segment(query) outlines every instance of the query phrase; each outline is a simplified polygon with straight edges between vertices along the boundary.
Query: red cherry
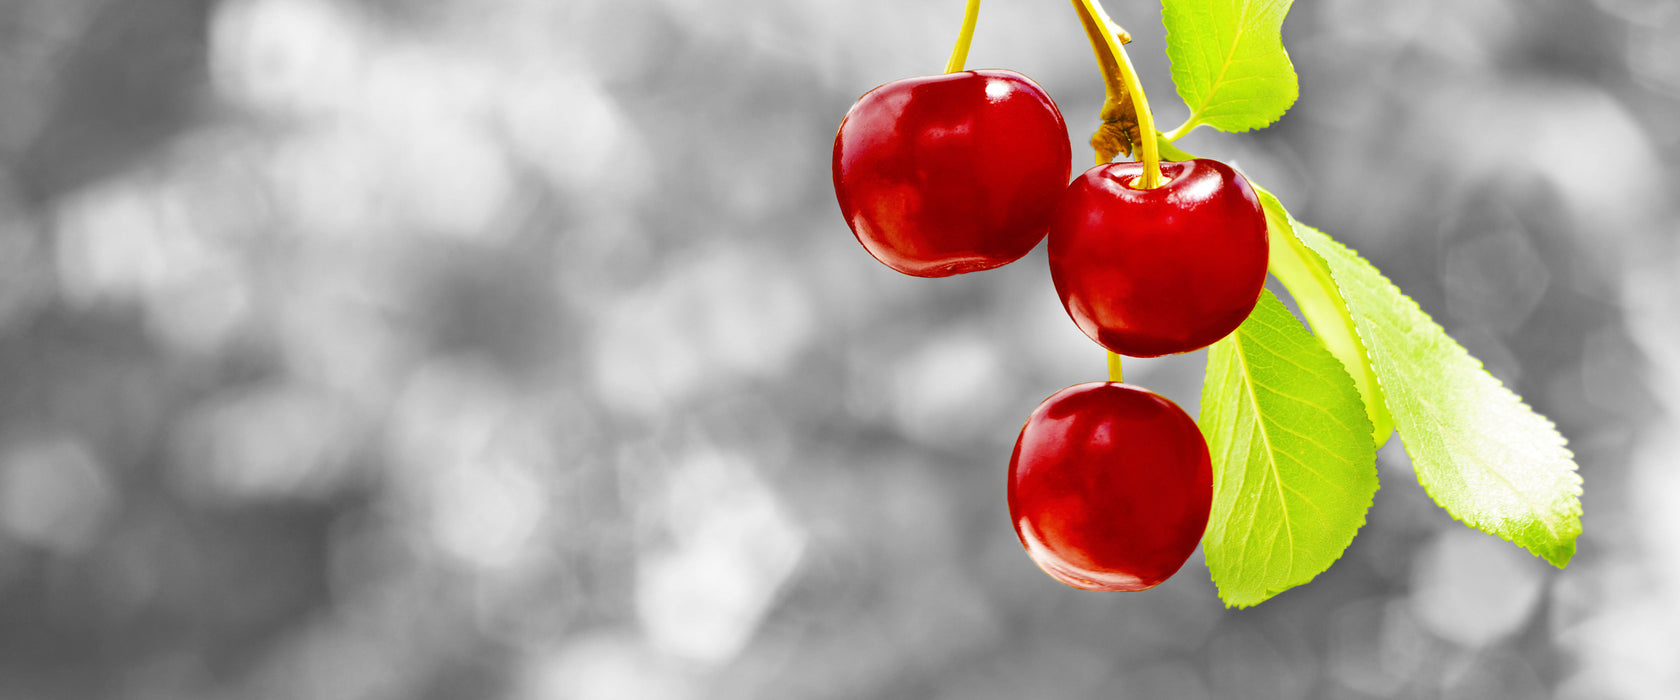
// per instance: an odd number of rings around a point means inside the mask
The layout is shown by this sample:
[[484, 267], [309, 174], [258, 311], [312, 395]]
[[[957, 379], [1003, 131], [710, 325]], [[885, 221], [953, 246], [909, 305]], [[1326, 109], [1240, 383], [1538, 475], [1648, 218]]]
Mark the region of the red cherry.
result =
[[1015, 529], [1030, 557], [1050, 576], [1071, 587], [1103, 591], [1135, 591], [1154, 587], [1179, 570], [1204, 534], [1212, 498], [1212, 476], [1207, 446], [1194, 421], [1175, 403], [1146, 389], [1119, 383], [1088, 383], [1065, 388], [1045, 400], [1027, 420], [1011, 457], [1007, 498]]
[[833, 149], [833, 180], [841, 211], [859, 241], [877, 260], [902, 273], [924, 277], [940, 277], [998, 267], [1024, 256], [1042, 239], [1072, 170], [1066, 125], [1054, 101], [1034, 81], [1010, 70], [982, 70], [902, 79], [878, 87], [863, 95], [840, 123]]
[[1197, 160], [1160, 163], [1166, 184], [1154, 189], [1139, 189], [1131, 185], [1143, 172], [1137, 161], [1093, 167], [1069, 185], [1050, 228], [1048, 250], [1053, 282], [1070, 316], [1085, 334], [1115, 354], [1151, 357], [1197, 350], [1219, 340], [1239, 326], [1255, 307], [1266, 278], [1268, 243], [1265, 217], [1254, 190], [1241, 175], [1217, 160]]

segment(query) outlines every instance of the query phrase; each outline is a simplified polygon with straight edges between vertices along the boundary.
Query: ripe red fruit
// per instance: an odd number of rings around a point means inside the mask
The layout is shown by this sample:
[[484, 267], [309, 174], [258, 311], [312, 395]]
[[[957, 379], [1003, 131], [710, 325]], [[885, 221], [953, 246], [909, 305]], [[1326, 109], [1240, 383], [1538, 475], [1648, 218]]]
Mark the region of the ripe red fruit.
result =
[[1166, 183], [1155, 189], [1138, 189], [1131, 184], [1143, 173], [1140, 162], [1118, 163], [1093, 167], [1069, 185], [1050, 227], [1048, 249], [1053, 282], [1070, 316], [1085, 334], [1115, 354], [1150, 357], [1193, 351], [1219, 340], [1240, 325], [1256, 305], [1267, 275], [1268, 243], [1265, 217], [1254, 190], [1241, 175], [1217, 160], [1197, 160], [1160, 163]]
[[1193, 552], [1206, 527], [1212, 499], [1212, 477], [1208, 448], [1194, 421], [1172, 401], [1143, 388], [1112, 382], [1080, 384], [1061, 390], [1044, 401], [1026, 421], [1010, 461], [1008, 503], [1017, 534], [1032, 559], [1050, 576], [1071, 587], [1103, 591], [1132, 591], [1153, 588], [1176, 572]]
[[878, 87], [863, 95], [840, 123], [833, 149], [833, 181], [841, 211], [859, 241], [877, 260], [902, 273], [924, 277], [939, 277], [997, 267], [1025, 256], [1045, 235], [1051, 215], [1071, 175], [1070, 149], [1065, 122], [1054, 102], [1037, 83], [1011, 70], [982, 70], [902, 79]]

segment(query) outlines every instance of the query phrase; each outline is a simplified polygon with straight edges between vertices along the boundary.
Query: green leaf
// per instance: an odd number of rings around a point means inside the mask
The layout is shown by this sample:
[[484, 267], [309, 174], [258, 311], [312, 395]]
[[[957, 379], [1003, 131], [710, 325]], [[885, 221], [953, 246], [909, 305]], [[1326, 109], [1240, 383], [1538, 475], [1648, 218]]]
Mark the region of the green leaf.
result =
[[1175, 138], [1202, 123], [1230, 133], [1265, 127], [1283, 115], [1298, 97], [1298, 79], [1281, 41], [1281, 26], [1292, 0], [1164, 0], [1163, 13], [1172, 76], [1180, 95], [1192, 113], [1184, 125], [1174, 130]]
[[1339, 361], [1267, 290], [1249, 318], [1235, 332], [1210, 347], [1198, 423], [1207, 440], [1215, 469], [1213, 508], [1203, 542], [1204, 553], [1221, 598], [1228, 606], [1247, 607], [1311, 580], [1339, 558], [1363, 523], [1378, 486], [1370, 424], [1353, 382]]
[[1269, 271], [1283, 283], [1314, 333], [1343, 365], [1355, 382], [1373, 428], [1373, 442], [1379, 448], [1394, 433], [1394, 421], [1385, 403], [1380, 382], [1371, 366], [1351, 313], [1323, 259], [1295, 237], [1292, 217], [1270, 192], [1255, 186], [1267, 218], [1269, 241]]
[[1513, 542], [1562, 569], [1571, 559], [1581, 527], [1581, 480], [1566, 442], [1549, 420], [1531, 410], [1369, 262], [1317, 230], [1294, 221], [1294, 234], [1325, 262], [1346, 301], [1419, 480], [1431, 497], [1454, 517], [1475, 528]]

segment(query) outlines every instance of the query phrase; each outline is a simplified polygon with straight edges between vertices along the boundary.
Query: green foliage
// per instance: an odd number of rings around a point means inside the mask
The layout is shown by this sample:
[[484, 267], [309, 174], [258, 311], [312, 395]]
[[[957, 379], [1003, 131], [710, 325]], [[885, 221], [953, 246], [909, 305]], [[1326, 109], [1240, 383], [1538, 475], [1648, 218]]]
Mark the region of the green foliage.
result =
[[[1375, 452], [1397, 429], [1425, 491], [1456, 519], [1525, 548], [1561, 569], [1571, 560], [1581, 528], [1581, 478], [1563, 438], [1549, 420], [1531, 410], [1370, 263], [1324, 234], [1295, 220], [1274, 195], [1256, 186], [1268, 222], [1270, 272], [1288, 288], [1311, 334], [1269, 292], [1237, 331], [1210, 347], [1199, 424], [1208, 441], [1215, 471], [1214, 506], [1202, 546], [1221, 598], [1230, 606], [1248, 607], [1312, 579], [1339, 558], [1361, 526], [1376, 491]], [[1163, 11], [1175, 84], [1192, 113], [1184, 125], [1158, 138], [1163, 159], [1194, 159], [1171, 141], [1201, 124], [1232, 132], [1265, 127], [1286, 112], [1298, 95], [1296, 76], [1279, 37], [1290, 0], [1165, 0]]]
[[1548, 419], [1532, 411], [1371, 264], [1321, 232], [1292, 220], [1294, 235], [1327, 264], [1365, 347], [1417, 476], [1432, 498], [1453, 516], [1471, 526], [1517, 544], [1561, 568], [1574, 556], [1576, 538], [1581, 532], [1581, 480], [1565, 441]]
[[1350, 311], [1322, 258], [1304, 245], [1293, 233], [1291, 216], [1271, 193], [1256, 187], [1267, 218], [1269, 241], [1269, 269], [1291, 292], [1301, 313], [1315, 334], [1353, 377], [1373, 429], [1374, 444], [1380, 448], [1394, 431], [1393, 419], [1387, 408], [1377, 376], [1371, 366]]
[[1265, 127], [1283, 115], [1298, 97], [1297, 75], [1281, 41], [1281, 26], [1292, 0], [1164, 0], [1162, 16], [1167, 30], [1167, 51], [1176, 88], [1192, 114], [1177, 133], [1186, 133], [1196, 125], [1204, 124], [1230, 133]]
[[1362, 525], [1378, 486], [1370, 424], [1354, 384], [1342, 364], [1268, 291], [1253, 313], [1236, 331], [1210, 348], [1198, 423], [1207, 439], [1215, 470], [1213, 510], [1202, 545], [1214, 581], [1225, 604], [1245, 608], [1312, 579], [1339, 558]]

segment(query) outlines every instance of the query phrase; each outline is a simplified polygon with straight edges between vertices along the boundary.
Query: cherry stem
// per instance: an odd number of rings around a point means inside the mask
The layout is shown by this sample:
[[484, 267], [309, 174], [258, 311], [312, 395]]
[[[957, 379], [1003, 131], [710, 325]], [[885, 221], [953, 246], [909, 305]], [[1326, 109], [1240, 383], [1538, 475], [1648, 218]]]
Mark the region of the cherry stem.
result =
[[954, 73], [963, 71], [967, 56], [978, 19], [980, 0], [967, 0], [964, 18], [957, 42], [954, 46], [945, 71], [947, 73]]
[[1123, 47], [1111, 40], [1110, 45], [1117, 53], [1123, 68], [1123, 77], [1137, 109], [1139, 129], [1142, 142], [1139, 146], [1143, 164], [1143, 172], [1137, 184], [1140, 189], [1151, 189], [1159, 187], [1163, 184], [1158, 143], [1153, 120], [1142, 85], [1130, 60]]
[[[1128, 95], [1135, 114], [1141, 143], [1136, 144], [1143, 166], [1143, 173], [1132, 185], [1141, 189], [1153, 189], [1163, 184], [1157, 135], [1146, 95], [1135, 69], [1123, 47], [1122, 37], [1130, 37], [1110, 19], [1096, 0], [1072, 0], [1079, 14], [1103, 74], [1108, 96], [1108, 105], [1118, 104]], [[1099, 164], [1111, 160], [1098, 153]]]
[[[1130, 35], [1106, 14], [1097, 0], [1072, 0], [1090, 42], [1104, 80], [1107, 96], [1103, 111], [1106, 129], [1109, 120], [1124, 120], [1128, 111], [1134, 112], [1141, 143], [1135, 144], [1143, 164], [1143, 173], [1132, 185], [1141, 189], [1155, 189], [1163, 184], [1157, 135], [1145, 93], [1123, 45], [1130, 41]], [[1117, 153], [1108, 144], [1115, 142], [1104, 138], [1100, 129], [1099, 136], [1093, 139], [1098, 166], [1111, 162]], [[1124, 380], [1121, 354], [1107, 352], [1108, 381], [1121, 384]], [[1129, 140], [1129, 135], [1118, 140]]]

